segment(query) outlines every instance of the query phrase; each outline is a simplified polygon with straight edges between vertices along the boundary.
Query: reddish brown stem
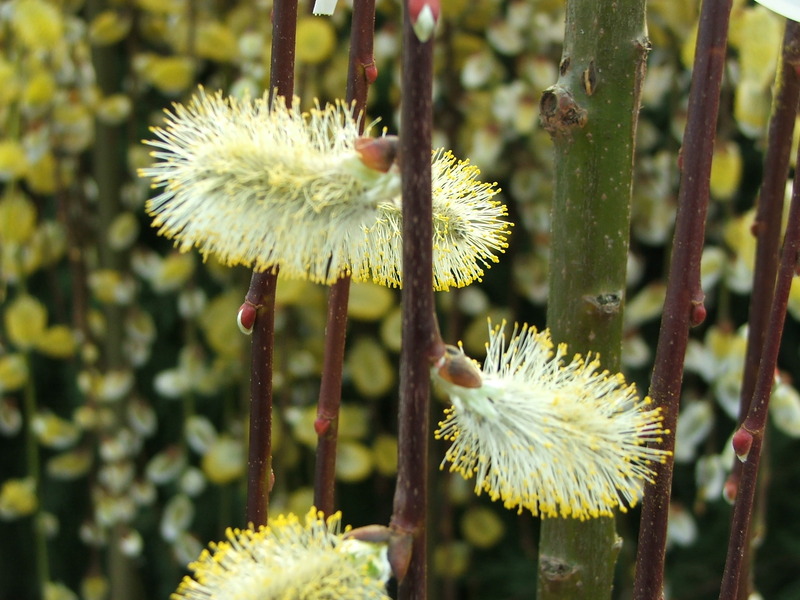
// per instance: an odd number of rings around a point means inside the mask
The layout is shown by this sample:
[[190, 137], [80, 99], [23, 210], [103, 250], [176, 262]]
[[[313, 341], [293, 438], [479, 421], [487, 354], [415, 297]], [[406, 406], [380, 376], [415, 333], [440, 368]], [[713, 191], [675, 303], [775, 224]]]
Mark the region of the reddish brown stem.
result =
[[273, 368], [274, 308], [277, 279], [277, 272], [254, 272], [251, 279], [251, 284], [245, 300], [257, 308], [255, 324], [252, 336], [251, 367], [251, 388], [248, 466], [247, 505], [246, 514], [247, 521], [255, 526], [266, 525], [268, 516], [268, 502], [271, 480], [272, 372]]
[[[341, 387], [347, 323], [347, 310], [351, 277], [343, 276], [330, 287], [328, 302], [328, 311], [322, 375], [315, 428], [318, 435], [316, 455], [314, 493], [314, 504], [317, 509], [327, 514], [333, 513], [335, 504], [335, 478], [338, 418], [341, 401]], [[373, 49], [375, 6], [374, 0], [355, 0], [353, 9], [347, 90], [347, 101], [352, 103], [355, 116], [363, 115], [366, 108], [366, 99], [370, 81], [365, 67], [374, 64], [372, 55]], [[359, 126], [363, 132], [363, 118]]]
[[[762, 185], [752, 232], [757, 237], [757, 244], [751, 302], [749, 309], [749, 321], [747, 346], [740, 399], [740, 423], [745, 419], [750, 407], [763, 350], [779, 259], [780, 234], [793, 131], [800, 95], [800, 78], [796, 69], [800, 66], [800, 24], [793, 21], [787, 21], [783, 42], [782, 57], [777, 76], [765, 158]], [[734, 465], [726, 486], [726, 495], [733, 499], [738, 488], [742, 470], [742, 463], [734, 458]], [[750, 588], [749, 576], [740, 576], [738, 598], [744, 600], [749, 596]], [[742, 575], [749, 573], [750, 545], [744, 548]]]
[[746, 456], [743, 462], [741, 477], [735, 503], [725, 568], [720, 595], [720, 600], [734, 600], [737, 596], [743, 561], [754, 503], [759, 463], [770, 398], [785, 319], [790, 288], [795, 274], [800, 246], [800, 182], [796, 178], [794, 186], [782, 256], [778, 274], [754, 392], [746, 419], [736, 435], [741, 447], [741, 440], [746, 439]]
[[[674, 433], [664, 437], [663, 449], [674, 450], [674, 434], [678, 415], [684, 359], [689, 327], [696, 322], [703, 295], [700, 285], [700, 262], [704, 240], [710, 177], [722, 75], [724, 68], [731, 0], [707, 0], [702, 3], [681, 162], [681, 181], [666, 296], [649, 396], [663, 409], [665, 427]], [[662, 597], [667, 524], [674, 461], [669, 460], [664, 463], [654, 465], [655, 483], [648, 485], [643, 502], [634, 587], [634, 600], [655, 600]]]
[[[268, 517], [268, 502], [271, 480], [272, 375], [274, 343], [274, 304], [278, 270], [253, 273], [246, 301], [257, 308], [253, 333], [251, 362], [250, 443], [248, 457], [248, 479], [246, 520], [256, 526], [266, 524]], [[273, 10], [273, 28], [270, 91], [286, 98], [287, 105], [291, 105], [293, 90], [296, 23], [297, 19], [297, 0], [275, 0]]]
[[428, 488], [428, 463], [430, 370], [432, 359], [443, 354], [443, 349], [434, 311], [432, 259], [432, 231], [431, 146], [432, 117], [433, 41], [421, 42], [413, 32], [408, 3], [404, 12], [403, 37], [403, 69], [400, 144], [402, 163], [403, 252], [402, 335], [400, 386], [398, 469], [391, 526], [398, 532], [412, 537], [411, 559], [408, 570], [399, 587], [399, 598], [403, 600], [427, 598], [427, 549], [426, 521]]

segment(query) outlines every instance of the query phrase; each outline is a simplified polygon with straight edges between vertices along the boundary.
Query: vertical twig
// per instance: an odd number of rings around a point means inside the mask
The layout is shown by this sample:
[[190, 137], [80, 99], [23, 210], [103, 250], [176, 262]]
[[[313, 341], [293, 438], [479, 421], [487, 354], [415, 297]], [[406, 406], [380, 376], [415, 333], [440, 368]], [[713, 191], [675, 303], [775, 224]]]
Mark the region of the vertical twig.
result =
[[[274, 308], [278, 269], [263, 272], [254, 272], [245, 302], [256, 308], [256, 316], [253, 333], [251, 363], [251, 388], [248, 466], [248, 477], [246, 519], [255, 526], [267, 524], [268, 515], [268, 499], [271, 471], [272, 375], [274, 340]], [[273, 11], [273, 27], [270, 84], [270, 95], [277, 94], [284, 97], [289, 106], [292, 100], [294, 76], [297, 0], [275, 0]]]
[[734, 445], [738, 457], [726, 487], [726, 492], [736, 497], [720, 598], [726, 600], [747, 597], [749, 585], [748, 577], [751, 547], [749, 531], [754, 509], [757, 484], [757, 476], [766, 424], [768, 402], [772, 388], [790, 287], [795, 273], [800, 235], [800, 187], [795, 183], [781, 262], [778, 272], [778, 251], [783, 208], [784, 187], [788, 172], [792, 135], [800, 94], [800, 24], [787, 20], [773, 106], [761, 194], [753, 230], [758, 239], [747, 351], [740, 403], [740, 429], [734, 437]]
[[[673, 433], [664, 438], [663, 449], [674, 450], [674, 435], [679, 407], [684, 360], [689, 327], [703, 322], [705, 314], [700, 278], [700, 262], [704, 241], [710, 174], [719, 104], [719, 94], [725, 59], [731, 0], [705, 0], [701, 9], [686, 125], [680, 158], [681, 180], [665, 302], [649, 395], [664, 412], [664, 427]], [[655, 483], [647, 486], [642, 509], [634, 587], [634, 600], [654, 600], [662, 597], [667, 525], [674, 461], [670, 460], [654, 465]]]
[[[426, 523], [428, 487], [429, 412], [430, 370], [432, 360], [444, 354], [434, 310], [432, 258], [432, 208], [431, 163], [433, 54], [433, 42], [419, 40], [413, 29], [412, 21], [420, 12], [420, 2], [411, 1], [405, 3], [403, 26], [402, 91], [400, 146], [402, 186], [403, 238], [402, 342], [401, 359], [398, 455], [399, 460], [391, 526], [398, 532], [412, 537], [411, 560], [407, 572], [400, 582], [399, 595], [400, 600], [423, 599], [427, 597], [427, 544]], [[438, 2], [431, 1], [424, 4], [423, 10], [433, 8], [438, 17]]]
[[[315, 428], [318, 434], [314, 489], [314, 506], [328, 515], [334, 511], [336, 453], [339, 409], [341, 401], [341, 388], [347, 321], [347, 310], [351, 277], [343, 276], [330, 287], [328, 299], [328, 311], [322, 375]], [[375, 71], [373, 52], [375, 9], [375, 0], [355, 0], [353, 7], [347, 90], [347, 101], [352, 104], [353, 113], [361, 118], [359, 128], [363, 131], [363, 121], [369, 84], [374, 81]]]
[[720, 595], [720, 600], [734, 600], [737, 594], [744, 553], [748, 540], [748, 532], [753, 509], [761, 450], [768, 412], [768, 407], [786, 314], [789, 293], [796, 269], [800, 247], [800, 181], [795, 179], [790, 210], [778, 275], [754, 392], [747, 416], [742, 425], [734, 436], [734, 447], [737, 455], [743, 462], [741, 477], [735, 503], [725, 568]]
[[[792, 138], [800, 93], [800, 76], [797, 70], [800, 66], [800, 24], [787, 20], [783, 43], [782, 55], [776, 78], [775, 91], [769, 129], [767, 150], [764, 159], [764, 171], [756, 215], [752, 230], [757, 239], [757, 243], [751, 301], [749, 309], [747, 350], [744, 365], [739, 414], [741, 424], [747, 416], [754, 391], [763, 350], [779, 259], [780, 234], [783, 211], [786, 179], [788, 175]], [[738, 487], [742, 469], [742, 462], [735, 458], [733, 468], [726, 486], [726, 497], [733, 498]], [[744, 600], [749, 596], [749, 577], [740, 577], [738, 598]], [[743, 550], [742, 575], [747, 574], [751, 547], [747, 545]]]

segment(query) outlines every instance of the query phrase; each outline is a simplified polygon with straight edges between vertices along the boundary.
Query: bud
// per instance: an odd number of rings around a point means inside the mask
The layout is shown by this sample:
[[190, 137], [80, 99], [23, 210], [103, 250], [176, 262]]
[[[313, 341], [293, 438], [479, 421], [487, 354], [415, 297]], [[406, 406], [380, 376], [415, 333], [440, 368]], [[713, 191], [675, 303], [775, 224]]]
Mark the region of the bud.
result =
[[237, 325], [239, 329], [243, 334], [248, 335], [252, 334], [257, 312], [257, 310], [255, 306], [247, 302], [241, 305], [241, 306], [237, 315]]
[[428, 41], [432, 36], [439, 18], [440, 12], [440, 5], [438, 0], [410, 0], [408, 4], [409, 16], [411, 20], [413, 30], [419, 41], [424, 43]]
[[732, 445], [738, 459], [743, 463], [747, 460], [753, 441], [753, 434], [743, 427], [740, 427], [733, 436], [732, 441]]
[[316, 0], [313, 9], [313, 15], [331, 15], [334, 13], [338, 0]]

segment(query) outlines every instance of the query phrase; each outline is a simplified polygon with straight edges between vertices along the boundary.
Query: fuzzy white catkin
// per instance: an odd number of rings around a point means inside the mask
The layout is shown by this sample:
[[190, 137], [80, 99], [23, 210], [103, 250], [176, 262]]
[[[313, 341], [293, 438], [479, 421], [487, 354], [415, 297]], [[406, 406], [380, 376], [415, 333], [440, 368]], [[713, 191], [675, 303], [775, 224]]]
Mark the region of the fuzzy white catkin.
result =
[[[586, 519], [612, 515], [616, 507], [623, 511], [640, 500], [644, 482], [653, 480], [652, 462], [662, 462], [670, 453], [648, 444], [659, 443], [664, 432], [660, 409], [653, 408], [649, 398], [639, 399], [633, 386], [626, 383], [622, 375], [601, 370], [596, 356], [576, 357], [566, 362], [566, 346], [554, 347], [548, 330], [540, 332], [527, 326], [515, 330], [507, 341], [502, 327], [491, 328], [484, 368], [463, 363], [471, 361], [461, 352], [451, 350], [432, 371], [433, 377], [450, 396], [452, 403], [435, 435], [452, 443], [442, 462], [468, 479], [475, 478], [475, 493], [487, 492], [492, 500], [501, 500], [506, 508], [526, 509], [541, 517]], [[473, 374], [466, 380], [462, 374], [470, 370]]]
[[[156, 139], [145, 142], [154, 147], [155, 164], [139, 172], [162, 191], [145, 205], [160, 233], [175, 240], [182, 252], [197, 247], [204, 256], [212, 254], [228, 265], [243, 264], [261, 271], [278, 266], [282, 275], [329, 284], [348, 273], [357, 281], [374, 281], [383, 285], [400, 286], [402, 281], [400, 170], [395, 163], [385, 172], [366, 166], [355, 146], [360, 124], [344, 101], [302, 112], [296, 98], [288, 108], [281, 97], [270, 103], [266, 95], [253, 101], [200, 92], [185, 106], [178, 104], [167, 114], [165, 126], [152, 129]], [[434, 288], [440, 290], [467, 285], [480, 277], [505, 249], [510, 224], [503, 220], [507, 209], [493, 198], [498, 192], [494, 184], [479, 182], [477, 168], [440, 149], [432, 154]]]

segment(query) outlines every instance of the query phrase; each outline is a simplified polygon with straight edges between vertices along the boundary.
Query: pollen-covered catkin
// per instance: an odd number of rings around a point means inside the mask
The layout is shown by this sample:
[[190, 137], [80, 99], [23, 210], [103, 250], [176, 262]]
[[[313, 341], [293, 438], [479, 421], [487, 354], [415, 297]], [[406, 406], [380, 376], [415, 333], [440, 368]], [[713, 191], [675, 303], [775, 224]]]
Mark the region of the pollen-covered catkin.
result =
[[[263, 271], [277, 266], [283, 275], [328, 284], [348, 273], [357, 281], [372, 281], [391, 286], [402, 286], [401, 242], [402, 220], [399, 166], [376, 167], [359, 152], [361, 137], [358, 120], [343, 101], [302, 112], [296, 98], [289, 107], [277, 96], [271, 103], [266, 95], [254, 100], [206, 94], [202, 89], [186, 106], [178, 104], [167, 114], [165, 126], [152, 129], [156, 139], [144, 142], [154, 147], [155, 164], [139, 172], [162, 191], [145, 205], [160, 233], [174, 240], [183, 252], [196, 246], [204, 256], [213, 254], [228, 265], [243, 264]], [[481, 277], [485, 269], [504, 251], [510, 224], [504, 220], [506, 208], [493, 198], [498, 192], [495, 185], [478, 181], [479, 169], [442, 150], [432, 153], [434, 240], [434, 285], [437, 290], [466, 285]]]
[[[662, 462], [669, 453], [647, 444], [659, 443], [664, 432], [660, 410], [651, 406], [650, 398], [639, 399], [634, 386], [626, 383], [622, 375], [600, 370], [598, 356], [576, 356], [567, 363], [565, 345], [554, 348], [549, 332], [523, 326], [506, 341], [502, 327], [490, 328], [487, 358], [482, 370], [461, 352], [448, 352], [432, 371], [433, 376], [453, 401], [435, 435], [451, 443], [442, 462], [466, 478], [476, 477], [475, 492], [487, 492], [493, 500], [501, 500], [507, 508], [528, 509], [536, 516], [586, 519], [611, 515], [616, 507], [623, 511], [640, 501], [643, 482], [653, 481], [652, 461]], [[478, 386], [475, 376], [463, 377], [472, 370], [481, 378]], [[465, 361], [470, 368], [450, 363]]]

